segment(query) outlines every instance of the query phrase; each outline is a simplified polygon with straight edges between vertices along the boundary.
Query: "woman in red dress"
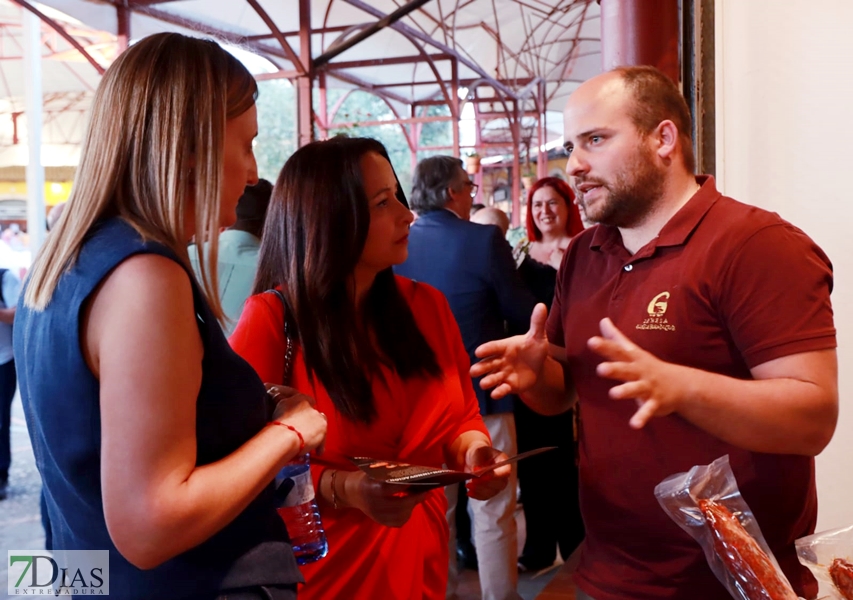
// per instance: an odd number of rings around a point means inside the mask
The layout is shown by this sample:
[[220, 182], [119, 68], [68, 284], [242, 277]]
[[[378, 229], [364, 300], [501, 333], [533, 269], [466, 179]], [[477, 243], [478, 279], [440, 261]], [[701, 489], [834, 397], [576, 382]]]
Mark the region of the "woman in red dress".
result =
[[[365, 138], [336, 138], [302, 147], [286, 163], [275, 186], [263, 236], [254, 295], [249, 298], [230, 343], [255, 369], [265, 382], [283, 382], [285, 360], [284, 310], [278, 295], [263, 292], [277, 287], [284, 296], [289, 327], [297, 347], [289, 385], [317, 399], [317, 409], [329, 416], [324, 459], [335, 466], [311, 466], [329, 546], [328, 556], [302, 568], [307, 584], [299, 591], [300, 599], [444, 599], [448, 565], [444, 491], [399, 493], [401, 487], [372, 481], [344, 457], [363, 456], [413, 464], [471, 470], [505, 457], [492, 447], [480, 416], [469, 373], [469, 363], [456, 322], [443, 295], [429, 286], [394, 275], [390, 267], [406, 260], [408, 229], [413, 219], [382, 144]], [[469, 483], [469, 497], [489, 498], [507, 485], [508, 465]]]

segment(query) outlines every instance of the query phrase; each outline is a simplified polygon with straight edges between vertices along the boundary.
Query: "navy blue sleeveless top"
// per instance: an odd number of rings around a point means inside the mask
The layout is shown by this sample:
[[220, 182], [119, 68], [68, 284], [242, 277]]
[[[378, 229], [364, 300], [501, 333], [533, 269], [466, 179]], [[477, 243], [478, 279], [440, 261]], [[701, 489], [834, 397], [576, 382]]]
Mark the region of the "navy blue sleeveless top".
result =
[[[88, 235], [75, 266], [62, 276], [47, 309], [37, 312], [19, 302], [14, 323], [14, 349], [22, 398], [35, 457], [43, 479], [55, 550], [110, 550], [110, 595], [121, 598], [211, 598], [221, 590], [264, 585], [288, 586], [303, 581], [292, 553], [283, 522], [274, 510], [271, 484], [231, 523], [204, 543], [146, 572], [131, 565], [117, 550], [107, 531], [101, 494], [99, 384], [87, 365], [81, 350], [80, 326], [86, 301], [111, 270], [130, 256], [141, 253], [158, 254], [179, 262], [175, 254], [160, 243], [144, 242], [136, 231], [124, 221], [116, 218], [99, 223]], [[191, 274], [198, 328], [204, 345], [201, 388], [198, 396], [196, 424], [198, 466], [214, 462], [232, 453], [260, 430], [267, 421], [264, 386], [250, 365], [233, 352]]]

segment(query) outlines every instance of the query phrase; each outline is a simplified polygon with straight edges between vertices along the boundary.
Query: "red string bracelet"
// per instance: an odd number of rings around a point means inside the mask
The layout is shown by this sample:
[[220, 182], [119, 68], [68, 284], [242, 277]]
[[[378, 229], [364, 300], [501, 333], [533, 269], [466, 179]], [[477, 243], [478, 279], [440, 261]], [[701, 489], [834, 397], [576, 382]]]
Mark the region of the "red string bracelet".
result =
[[300, 442], [299, 453], [303, 453], [305, 446], [305, 442], [303, 437], [301, 433], [297, 429], [290, 425], [279, 421], [275, 421], [268, 422], [268, 425], [278, 425], [284, 427], [288, 429], [296, 434]]

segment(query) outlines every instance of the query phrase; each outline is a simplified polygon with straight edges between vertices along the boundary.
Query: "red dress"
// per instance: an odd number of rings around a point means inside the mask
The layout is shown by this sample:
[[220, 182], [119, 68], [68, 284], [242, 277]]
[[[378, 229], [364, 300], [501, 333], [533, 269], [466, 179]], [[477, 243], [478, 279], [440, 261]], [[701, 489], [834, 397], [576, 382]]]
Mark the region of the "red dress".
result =
[[[374, 400], [378, 416], [371, 425], [350, 421], [339, 415], [319, 380], [309, 381], [302, 352], [296, 350], [291, 386], [317, 399], [317, 408], [328, 416], [325, 457], [366, 456], [437, 467], [446, 462], [445, 451], [462, 432], [474, 430], [488, 434], [482, 421], [469, 373], [469, 360], [456, 323], [444, 295], [428, 285], [397, 276], [396, 280], [404, 297], [408, 298], [417, 324], [435, 354], [442, 372], [441, 378], [402, 380], [393, 370], [382, 366], [382, 377], [372, 377]], [[426, 500], [416, 507], [409, 521], [399, 529], [380, 525], [355, 508], [335, 511], [321, 504], [321, 514], [329, 546], [327, 557], [301, 568], [307, 584], [299, 590], [300, 600], [343, 598], [369, 600], [426, 598], [439, 600], [445, 597], [448, 566], [448, 531], [445, 517], [446, 500], [442, 489], [431, 491]], [[265, 383], [282, 382], [285, 344], [282, 307], [278, 296], [269, 293], [250, 296], [230, 341], [233, 348], [251, 364]], [[313, 465], [315, 490], [324, 467]], [[341, 461], [339, 469], [355, 470], [352, 464]]]

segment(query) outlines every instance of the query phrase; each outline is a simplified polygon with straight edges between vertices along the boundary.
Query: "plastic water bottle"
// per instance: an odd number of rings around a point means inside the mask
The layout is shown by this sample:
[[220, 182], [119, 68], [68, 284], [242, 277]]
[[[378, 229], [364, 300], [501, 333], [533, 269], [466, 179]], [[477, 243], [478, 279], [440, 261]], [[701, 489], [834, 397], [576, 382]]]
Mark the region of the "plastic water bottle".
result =
[[285, 523], [298, 564], [308, 564], [327, 555], [328, 546], [316, 501], [308, 454], [304, 454], [284, 466], [276, 477], [275, 482], [277, 511]]

